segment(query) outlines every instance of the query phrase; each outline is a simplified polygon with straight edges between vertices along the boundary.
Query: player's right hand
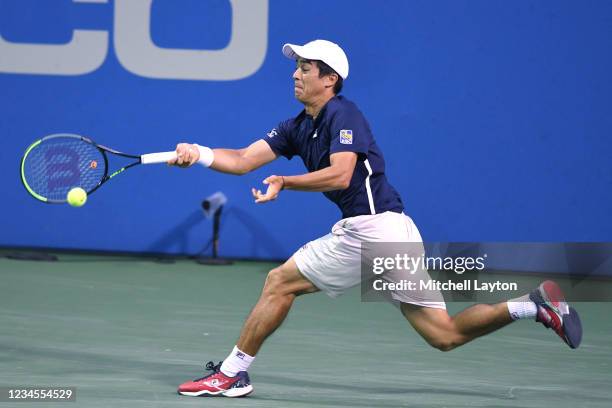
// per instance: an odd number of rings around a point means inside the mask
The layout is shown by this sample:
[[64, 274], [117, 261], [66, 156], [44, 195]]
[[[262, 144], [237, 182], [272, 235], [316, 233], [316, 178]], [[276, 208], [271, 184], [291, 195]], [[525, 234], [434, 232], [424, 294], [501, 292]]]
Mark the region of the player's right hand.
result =
[[177, 158], [166, 162], [170, 165], [176, 166], [184, 168], [189, 167], [196, 163], [199, 159], [200, 155], [198, 147], [194, 144], [184, 143], [180, 143], [176, 146]]

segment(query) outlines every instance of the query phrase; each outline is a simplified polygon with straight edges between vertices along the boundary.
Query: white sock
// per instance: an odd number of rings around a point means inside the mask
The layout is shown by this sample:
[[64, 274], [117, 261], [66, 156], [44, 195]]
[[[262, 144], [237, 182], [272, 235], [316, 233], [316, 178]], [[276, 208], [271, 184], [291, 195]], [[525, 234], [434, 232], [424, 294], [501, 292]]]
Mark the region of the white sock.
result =
[[537, 314], [537, 307], [535, 303], [529, 299], [529, 295], [528, 294], [521, 297], [514, 299], [512, 299], [507, 302], [508, 310], [512, 319], [514, 320], [523, 319], [529, 319], [527, 318], [535, 319]]
[[232, 351], [228, 356], [223, 362], [220, 369], [222, 373], [228, 376], [232, 377], [236, 376], [238, 372], [243, 371], [247, 371], [252, 362], [254, 361], [255, 357], [247, 354], [242, 351], [235, 346]]

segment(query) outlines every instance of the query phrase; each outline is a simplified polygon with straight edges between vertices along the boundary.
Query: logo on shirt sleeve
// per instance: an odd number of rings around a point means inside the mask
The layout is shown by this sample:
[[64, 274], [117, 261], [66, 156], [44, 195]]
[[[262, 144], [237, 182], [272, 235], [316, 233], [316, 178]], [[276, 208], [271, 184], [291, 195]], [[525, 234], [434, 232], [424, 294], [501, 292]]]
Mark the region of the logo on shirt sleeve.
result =
[[271, 138], [272, 138], [278, 134], [276, 129], [275, 128], [273, 129], [269, 132], [267, 134], [268, 137]]
[[352, 144], [353, 142], [353, 135], [352, 130], [349, 130], [343, 129], [341, 130], [340, 131], [340, 143], [343, 144]]

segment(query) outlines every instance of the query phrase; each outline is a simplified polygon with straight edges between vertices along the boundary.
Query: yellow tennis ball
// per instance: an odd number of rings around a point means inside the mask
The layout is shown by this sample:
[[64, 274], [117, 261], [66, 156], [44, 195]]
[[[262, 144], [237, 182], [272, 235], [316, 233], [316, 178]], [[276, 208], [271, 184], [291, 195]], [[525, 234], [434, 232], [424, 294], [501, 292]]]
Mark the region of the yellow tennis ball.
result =
[[70, 190], [67, 195], [67, 203], [74, 207], [81, 207], [86, 203], [87, 199], [87, 193], [83, 189], [79, 187], [75, 187]]

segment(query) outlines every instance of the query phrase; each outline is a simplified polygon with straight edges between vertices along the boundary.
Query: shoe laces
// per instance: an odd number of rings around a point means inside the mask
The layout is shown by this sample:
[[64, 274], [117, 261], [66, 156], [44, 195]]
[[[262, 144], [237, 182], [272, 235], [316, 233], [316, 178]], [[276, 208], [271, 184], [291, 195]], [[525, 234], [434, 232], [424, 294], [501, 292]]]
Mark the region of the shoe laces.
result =
[[208, 361], [204, 367], [207, 370], [212, 372], [208, 374], [203, 377], [194, 380], [195, 382], [200, 381], [214, 375], [219, 373], [222, 363], [222, 361], [215, 365], [213, 361]]
[[537, 320], [542, 323], [545, 327], [550, 328], [558, 332], [562, 326], [562, 322], [558, 319], [554, 318], [559, 316], [555, 313], [553, 318], [554, 312], [545, 307], [541, 307], [541, 310], [538, 311]]

